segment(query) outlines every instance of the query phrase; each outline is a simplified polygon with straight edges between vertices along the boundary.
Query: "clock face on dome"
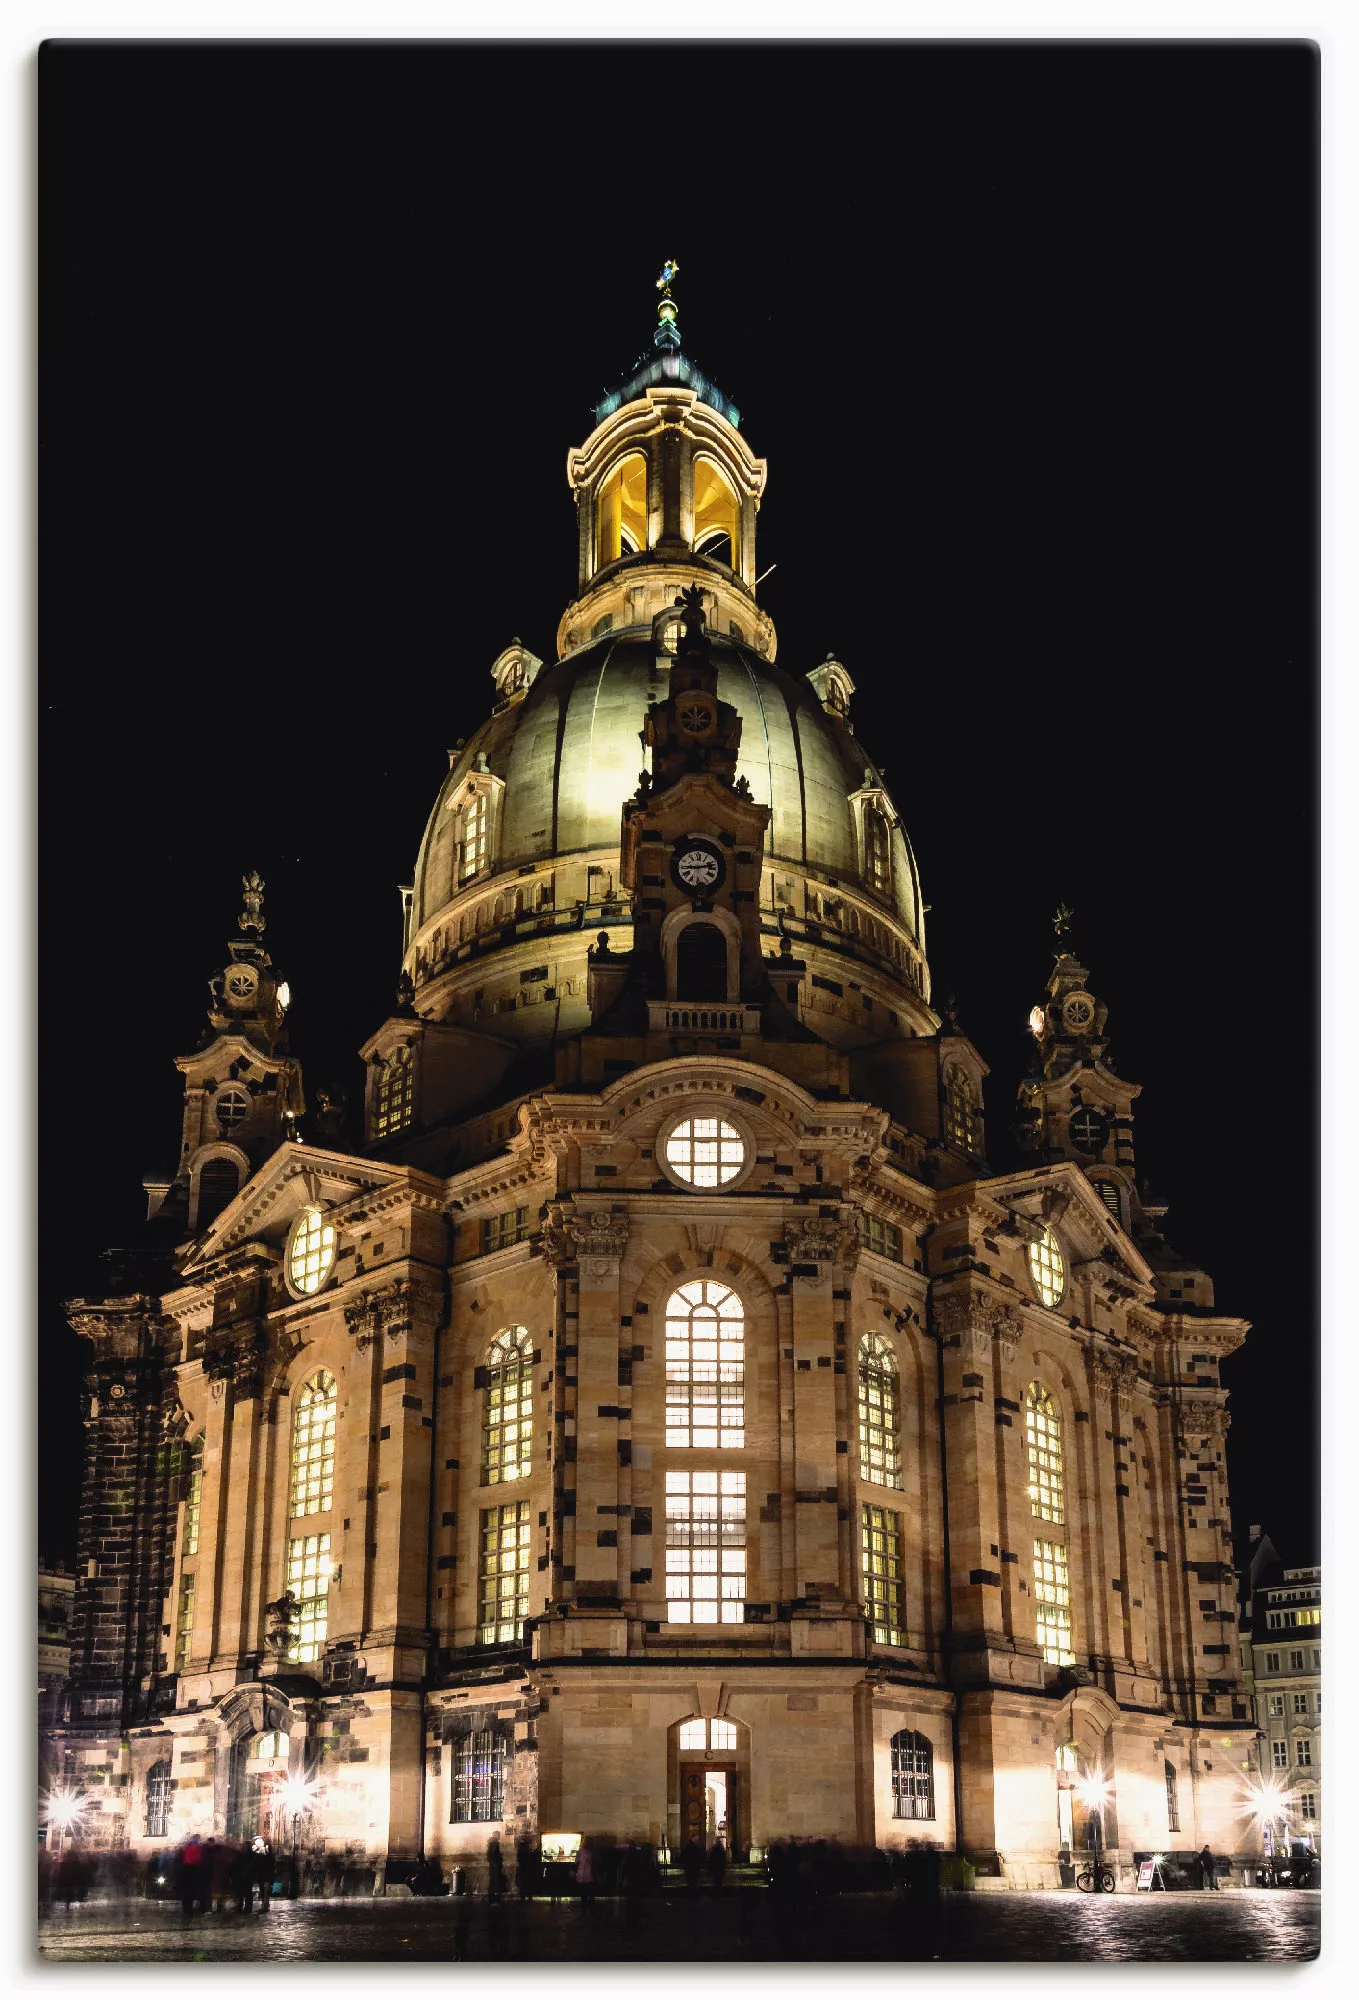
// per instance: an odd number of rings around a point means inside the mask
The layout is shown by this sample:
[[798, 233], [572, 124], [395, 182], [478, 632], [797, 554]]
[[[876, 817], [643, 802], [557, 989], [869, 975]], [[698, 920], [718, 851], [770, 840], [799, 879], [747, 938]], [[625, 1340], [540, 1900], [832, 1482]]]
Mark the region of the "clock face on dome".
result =
[[1074, 992], [1067, 995], [1063, 1003], [1062, 1010], [1063, 1020], [1070, 1029], [1080, 1030], [1086, 1028], [1093, 1022], [1095, 1011], [1094, 1003], [1089, 995], [1083, 992]]
[[695, 736], [702, 735], [711, 730], [715, 721], [715, 712], [711, 704], [700, 697], [682, 697], [678, 705], [678, 720], [680, 729], [687, 734]]
[[253, 970], [247, 967], [237, 967], [230, 972], [227, 978], [227, 992], [231, 1000], [239, 1002], [249, 1000], [256, 992], [257, 978]]
[[681, 888], [698, 895], [708, 895], [719, 886], [725, 875], [725, 863], [719, 851], [705, 840], [694, 839], [678, 843], [672, 863], [672, 872], [676, 881]]

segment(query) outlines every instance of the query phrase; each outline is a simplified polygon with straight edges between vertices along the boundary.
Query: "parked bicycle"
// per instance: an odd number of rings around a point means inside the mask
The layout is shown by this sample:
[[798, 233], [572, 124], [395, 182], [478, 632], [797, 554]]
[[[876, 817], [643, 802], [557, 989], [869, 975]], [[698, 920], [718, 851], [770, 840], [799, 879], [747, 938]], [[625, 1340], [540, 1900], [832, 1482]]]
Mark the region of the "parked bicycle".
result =
[[1111, 1893], [1115, 1891], [1116, 1884], [1113, 1871], [1104, 1865], [1086, 1867], [1077, 1873], [1076, 1884], [1079, 1890], [1092, 1893], [1104, 1892]]

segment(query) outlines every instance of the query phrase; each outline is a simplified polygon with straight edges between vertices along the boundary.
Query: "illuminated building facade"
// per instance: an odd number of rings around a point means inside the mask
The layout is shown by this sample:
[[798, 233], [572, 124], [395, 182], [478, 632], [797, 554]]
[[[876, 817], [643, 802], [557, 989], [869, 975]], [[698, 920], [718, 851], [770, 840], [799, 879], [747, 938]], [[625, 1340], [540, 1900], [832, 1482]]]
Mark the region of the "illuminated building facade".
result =
[[144, 1848], [195, 1829], [247, 1833], [300, 1812], [306, 1850], [371, 1863], [478, 1861], [489, 1832], [572, 1830], [675, 1848], [692, 1831], [750, 1851], [786, 1835], [963, 1847], [994, 1885], [1056, 1884], [1059, 1848], [1086, 1838], [1085, 1782], [1103, 1784], [1102, 1845], [1125, 1867], [1137, 1849], [1244, 1849], [1240, 1778], [1252, 1743], [1236, 1638], [1219, 1364], [1246, 1329], [1215, 1312], [1210, 1281], [1170, 1251], [1133, 1175], [1133, 1086], [1108, 1065], [1104, 1009], [1061, 934], [1018, 1110], [1023, 1168], [989, 1171], [981, 1054], [931, 1003], [921, 888], [902, 818], [852, 720], [853, 680], [839, 660], [792, 671], [756, 598], [756, 520], [766, 477], [729, 402], [684, 355], [667, 284], [652, 356], [606, 403], [566, 466], [577, 509], [579, 581], [548, 666], [517, 640], [494, 660], [492, 713], [453, 754], [404, 897], [405, 939], [397, 1008], [365, 1044], [367, 1145], [350, 1152], [308, 1120], [254, 877], [199, 1051], [183, 1059], [185, 1119], [177, 1174], [149, 1188], [149, 1244], [106, 1295], [70, 1307], [93, 1352], [66, 1768], [89, 1787], [97, 1838]]
[[1242, 1631], [1243, 1659], [1259, 1737], [1259, 1764], [1262, 1781], [1277, 1812], [1264, 1826], [1266, 1846], [1280, 1855], [1297, 1846], [1320, 1854], [1322, 1823], [1322, 1596], [1320, 1566], [1284, 1567], [1269, 1536], [1252, 1526], [1248, 1589]]

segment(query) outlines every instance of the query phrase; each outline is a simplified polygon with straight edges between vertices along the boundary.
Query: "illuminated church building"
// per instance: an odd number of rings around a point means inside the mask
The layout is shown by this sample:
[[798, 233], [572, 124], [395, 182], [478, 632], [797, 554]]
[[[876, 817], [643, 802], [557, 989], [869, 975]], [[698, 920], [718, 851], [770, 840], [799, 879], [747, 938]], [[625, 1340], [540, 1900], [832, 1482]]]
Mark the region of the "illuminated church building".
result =
[[397, 1009], [366, 1042], [366, 1144], [351, 1152], [306, 1105], [254, 876], [198, 1051], [181, 1057], [185, 1120], [176, 1174], [150, 1190], [148, 1238], [113, 1295], [69, 1306], [92, 1350], [69, 1712], [53, 1749], [89, 1803], [87, 1837], [148, 1852], [191, 1832], [297, 1831], [304, 1850], [367, 1863], [482, 1861], [488, 1836], [564, 1830], [667, 1847], [722, 1832], [739, 1855], [793, 1834], [889, 1848], [920, 1839], [967, 1851], [993, 1886], [1056, 1884], [1060, 1848], [1086, 1843], [1090, 1778], [1105, 1787], [1100, 1836], [1125, 1873], [1139, 1850], [1247, 1849], [1243, 1783], [1253, 1739], [1240, 1679], [1219, 1366], [1246, 1328], [1214, 1313], [1211, 1281], [1169, 1249], [1133, 1175], [1134, 1086], [1108, 1066], [1104, 1007], [1060, 934], [1017, 1111], [1023, 1169], [988, 1170], [982, 1056], [931, 1004], [920, 881], [905, 826], [852, 717], [853, 680], [842, 663], [785, 666], [755, 593], [757, 517], [766, 477], [730, 403], [684, 354], [668, 286], [652, 350], [566, 461], [578, 519], [579, 583], [548, 665], [516, 640], [494, 661], [491, 715], [452, 755], [407, 888]]

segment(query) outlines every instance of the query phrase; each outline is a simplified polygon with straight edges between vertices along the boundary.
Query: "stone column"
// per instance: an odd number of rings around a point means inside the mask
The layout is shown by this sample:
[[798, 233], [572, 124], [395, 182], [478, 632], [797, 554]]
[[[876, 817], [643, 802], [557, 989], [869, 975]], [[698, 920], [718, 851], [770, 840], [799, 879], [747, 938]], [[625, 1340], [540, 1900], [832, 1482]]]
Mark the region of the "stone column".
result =
[[392, 1647], [392, 1675], [402, 1681], [422, 1675], [430, 1636], [426, 1621], [429, 1574], [429, 1501], [434, 1394], [433, 1359], [435, 1332], [445, 1310], [444, 1287], [432, 1274], [416, 1273], [400, 1277], [372, 1297], [381, 1332], [376, 1492], [373, 1519], [368, 1647]]
[[841, 1487], [836, 1385], [836, 1263], [848, 1250], [846, 1225], [836, 1217], [806, 1215], [786, 1221], [784, 1235], [792, 1303], [792, 1427], [794, 1486], [794, 1579], [792, 1642], [794, 1652], [849, 1654], [862, 1651], [863, 1632], [853, 1618], [853, 1580], [843, 1572], [840, 1524]]
[[570, 1220], [578, 1268], [577, 1369], [577, 1441], [575, 1547], [576, 1598], [621, 1600], [627, 1593], [627, 1581], [619, 1571], [619, 1447], [623, 1431], [631, 1437], [631, 1391], [619, 1387], [620, 1316], [620, 1269], [628, 1232], [627, 1210], [617, 1207], [586, 1211], [576, 1207]]
[[[992, 1366], [992, 1344], [981, 1301], [971, 1296], [965, 1280], [935, 1298], [934, 1325], [943, 1342], [943, 1409], [940, 1417], [947, 1450], [947, 1509], [950, 1541], [953, 1650], [950, 1672], [961, 1668], [963, 1679], [987, 1678], [986, 1652], [993, 1643], [1004, 1645], [1007, 1637], [1002, 1595], [1001, 1526], [998, 1503], [994, 1408], [987, 1378]], [[966, 1655], [974, 1655], [971, 1665], [962, 1666]]]

